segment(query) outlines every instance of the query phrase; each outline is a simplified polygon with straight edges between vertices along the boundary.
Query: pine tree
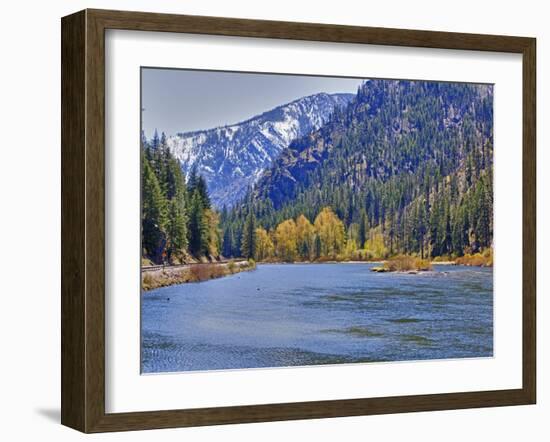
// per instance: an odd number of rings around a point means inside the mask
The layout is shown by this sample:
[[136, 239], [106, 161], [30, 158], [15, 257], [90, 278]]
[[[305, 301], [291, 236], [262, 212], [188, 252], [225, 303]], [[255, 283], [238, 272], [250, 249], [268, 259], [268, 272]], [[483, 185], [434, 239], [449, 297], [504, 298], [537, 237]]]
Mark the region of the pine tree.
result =
[[167, 233], [167, 239], [166, 250], [168, 259], [171, 263], [174, 258], [182, 259], [185, 253], [188, 244], [187, 239], [187, 221], [184, 210], [175, 198], [168, 202]]
[[234, 257], [235, 244], [233, 226], [228, 226], [225, 230], [223, 238], [222, 252], [223, 256], [228, 257]]
[[197, 184], [198, 178], [197, 165], [193, 164], [190, 171], [188, 178], [187, 185], [188, 191], [191, 195], [195, 191]]
[[243, 228], [241, 244], [241, 255], [248, 259], [254, 257], [256, 252], [256, 221], [254, 213], [251, 211], [247, 217]]
[[163, 191], [167, 199], [170, 199], [178, 197], [185, 199], [185, 194], [186, 190], [184, 177], [179, 164], [177, 160], [170, 155], [165, 160], [163, 165], [164, 169], [162, 174], [164, 179], [163, 182], [164, 186]]
[[424, 200], [420, 200], [417, 210], [416, 230], [417, 234], [417, 240], [421, 255], [421, 258], [424, 259], [425, 255], [425, 236], [427, 232], [427, 217], [426, 204]]
[[194, 192], [191, 198], [189, 210], [188, 235], [189, 250], [192, 255], [196, 257], [205, 256], [208, 252], [209, 228], [205, 219], [204, 210], [200, 196], [197, 192]]
[[362, 210], [360, 222], [359, 227], [359, 235], [358, 239], [359, 243], [359, 248], [364, 248], [364, 245], [368, 237], [369, 228], [369, 224], [368, 217], [365, 210]]
[[481, 177], [483, 178], [478, 182], [475, 195], [477, 208], [476, 227], [476, 236], [479, 248], [485, 248], [490, 245], [491, 237], [490, 227], [491, 221], [491, 210], [487, 187], [485, 181], [485, 177]]
[[450, 208], [447, 207], [445, 217], [445, 234], [442, 248], [441, 252], [444, 256], [444, 254], [449, 254], [453, 252], [452, 247], [453, 242], [452, 239], [451, 218], [450, 213]]
[[441, 253], [440, 245], [442, 240], [442, 233], [440, 229], [441, 219], [441, 206], [439, 201], [437, 201], [433, 204], [429, 219], [429, 238], [431, 249], [431, 257], [439, 256]]
[[151, 148], [154, 150], [155, 150], [159, 147], [160, 143], [160, 141], [157, 129], [155, 129], [151, 144]]
[[142, 128], [141, 132], [141, 136], [140, 139], [142, 150], [146, 150], [149, 146], [145, 133], [145, 132]]
[[200, 174], [196, 180], [196, 184], [194, 188], [194, 191], [198, 192], [199, 195], [201, 199], [203, 207], [207, 209], [211, 208], [211, 204], [209, 195], [208, 194], [207, 185], [205, 180], [202, 175], [201, 176]]
[[164, 249], [166, 242], [166, 235], [165, 231], [166, 221], [166, 202], [162, 194], [160, 186], [156, 177], [146, 157], [142, 154], [142, 221], [141, 225], [142, 245], [145, 255], [149, 257], [154, 263], [161, 263], [164, 259]]

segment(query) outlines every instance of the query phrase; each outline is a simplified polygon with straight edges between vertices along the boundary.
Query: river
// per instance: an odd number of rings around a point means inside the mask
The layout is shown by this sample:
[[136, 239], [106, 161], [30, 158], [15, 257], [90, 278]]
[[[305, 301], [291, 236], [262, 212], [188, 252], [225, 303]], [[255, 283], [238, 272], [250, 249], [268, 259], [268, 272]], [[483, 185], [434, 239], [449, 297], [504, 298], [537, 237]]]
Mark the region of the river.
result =
[[434, 265], [434, 271], [419, 274], [375, 273], [370, 271], [371, 264], [261, 264], [254, 270], [204, 282], [171, 286], [142, 293], [141, 306], [142, 347], [141, 360], [142, 373], [296, 366], [361, 362], [422, 360], [429, 359], [491, 357], [493, 353], [493, 271], [489, 268]]

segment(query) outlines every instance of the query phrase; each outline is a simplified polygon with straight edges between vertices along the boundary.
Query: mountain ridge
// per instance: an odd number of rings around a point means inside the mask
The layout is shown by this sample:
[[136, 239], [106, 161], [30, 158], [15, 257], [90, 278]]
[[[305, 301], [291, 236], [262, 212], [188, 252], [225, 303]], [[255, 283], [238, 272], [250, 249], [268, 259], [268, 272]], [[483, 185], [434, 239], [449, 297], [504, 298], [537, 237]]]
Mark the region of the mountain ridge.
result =
[[346, 93], [328, 94], [323, 92], [299, 98], [237, 123], [208, 129], [181, 133], [167, 137], [166, 142], [171, 152], [180, 163], [184, 173], [188, 176], [193, 166], [206, 179], [213, 204], [220, 209], [223, 205], [231, 207], [245, 195], [249, 187], [253, 185], [265, 170], [292, 141], [320, 127], [327, 122], [336, 108], [345, 107], [355, 95]]
[[215, 126], [207, 129], [199, 129], [182, 132], [177, 132], [174, 136], [185, 136], [194, 135], [218, 129], [224, 129], [229, 127], [242, 125], [261, 118], [281, 108], [294, 104], [303, 100], [319, 96], [343, 97], [346, 100], [351, 101], [356, 95], [352, 93], [330, 93], [321, 92], [312, 94], [301, 97], [284, 104], [278, 105], [268, 110], [234, 123]]

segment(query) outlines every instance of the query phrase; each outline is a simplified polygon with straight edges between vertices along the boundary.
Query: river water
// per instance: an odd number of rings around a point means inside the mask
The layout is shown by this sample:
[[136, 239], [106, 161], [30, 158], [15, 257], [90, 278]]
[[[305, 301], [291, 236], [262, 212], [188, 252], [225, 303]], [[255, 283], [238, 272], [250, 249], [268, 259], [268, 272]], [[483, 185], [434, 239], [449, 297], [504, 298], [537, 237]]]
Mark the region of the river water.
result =
[[172, 286], [142, 293], [141, 308], [142, 334], [141, 368], [143, 373], [295, 366], [361, 362], [418, 360], [452, 358], [491, 357], [493, 352], [493, 269], [458, 266], [434, 266], [434, 271], [417, 274], [375, 273], [370, 271], [371, 264], [337, 264], [261, 264], [254, 270], [210, 281]]

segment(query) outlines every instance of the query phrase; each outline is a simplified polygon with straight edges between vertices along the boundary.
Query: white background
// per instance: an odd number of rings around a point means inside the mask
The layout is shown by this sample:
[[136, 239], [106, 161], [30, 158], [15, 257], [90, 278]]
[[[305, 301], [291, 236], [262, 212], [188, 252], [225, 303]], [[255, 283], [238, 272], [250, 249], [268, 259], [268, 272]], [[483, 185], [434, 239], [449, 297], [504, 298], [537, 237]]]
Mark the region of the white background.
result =
[[329, 440], [359, 437], [386, 440], [452, 441], [488, 438], [495, 440], [547, 440], [549, 435], [550, 391], [547, 377], [550, 367], [550, 346], [547, 342], [550, 326], [546, 312], [549, 304], [545, 297], [550, 281], [544, 270], [550, 248], [549, 239], [542, 228], [550, 215], [548, 204], [542, 204], [548, 182], [541, 170], [550, 168], [550, 159], [543, 149], [550, 141], [544, 122], [550, 119], [550, 88], [544, 78], [549, 78], [550, 48], [550, 30], [547, 24], [548, 14], [541, 1], [503, 2], [484, 2], [464, 0], [457, 4], [415, 1], [357, 2], [343, 0], [323, 3], [280, 0], [276, 2], [216, 1], [110, 1], [106, 0], [33, 2], [21, 0], [4, 5], [2, 12], [2, 68], [0, 72], [0, 126], [2, 130], [2, 160], [0, 164], [0, 182], [2, 209], [0, 215], [2, 252], [0, 256], [2, 307], [0, 325], [2, 342], [0, 372], [1, 434], [5, 440], [20, 440], [39, 437], [50, 440], [77, 440], [85, 437], [59, 425], [60, 356], [59, 341], [60, 279], [60, 146], [60, 42], [59, 17], [85, 7], [121, 9], [393, 27], [536, 36], [538, 40], [538, 167], [539, 177], [538, 210], [539, 378], [539, 404], [535, 406], [394, 415], [158, 431], [92, 436], [102, 440], [182, 440], [271, 440], [311, 438]]
[[[521, 188], [522, 96], [522, 68], [520, 55], [472, 52], [289, 41], [117, 31], [108, 31], [106, 43], [106, 254], [106, 412], [121, 412], [289, 402], [521, 388], [521, 360], [521, 270], [522, 240], [521, 193], [514, 190]], [[342, 75], [494, 83], [495, 169], [494, 181], [495, 221], [494, 241], [496, 261], [494, 291], [494, 357], [437, 361], [412, 361], [396, 363], [342, 364], [335, 366], [217, 371], [140, 376], [139, 358], [140, 342], [139, 267], [139, 203], [140, 65], [152, 66], [225, 69], [232, 70]]]

